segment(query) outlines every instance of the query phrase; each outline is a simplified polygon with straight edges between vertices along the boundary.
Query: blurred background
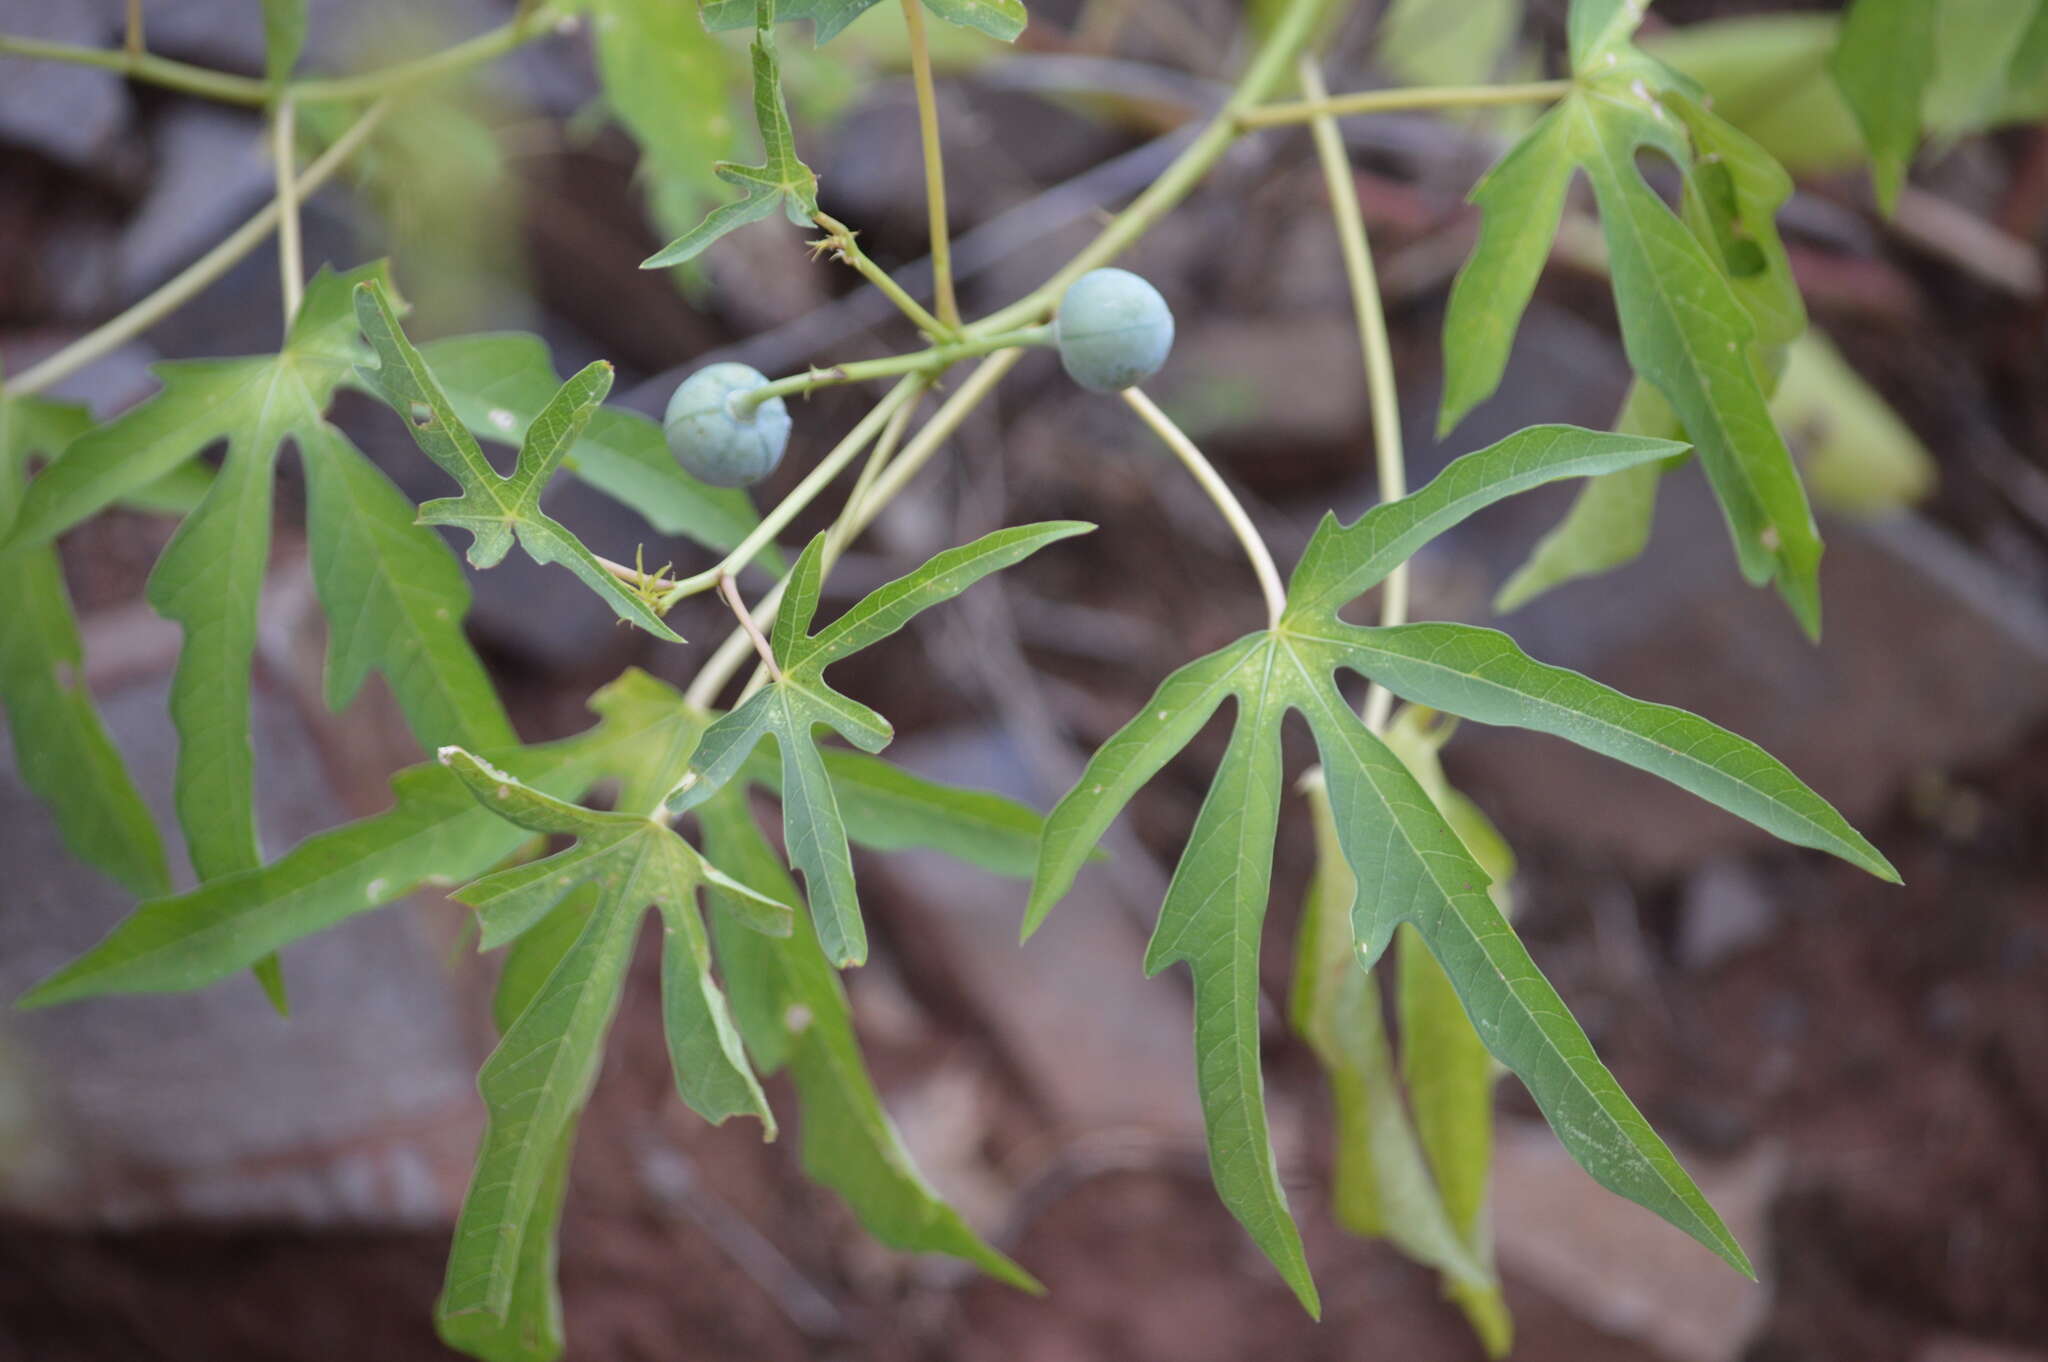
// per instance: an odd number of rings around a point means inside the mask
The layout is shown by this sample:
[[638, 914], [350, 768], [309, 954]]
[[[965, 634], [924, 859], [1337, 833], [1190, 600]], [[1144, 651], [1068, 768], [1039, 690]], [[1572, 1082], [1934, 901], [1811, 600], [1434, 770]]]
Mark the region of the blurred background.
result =
[[[1727, 725], [1775, 752], [1870, 835], [1906, 877], [1893, 889], [1552, 739], [1467, 726], [1444, 760], [1519, 853], [1518, 926], [1602, 1052], [1761, 1265], [1758, 1286], [1572, 1167], [1517, 1084], [1502, 1084], [1494, 1221], [1524, 1360], [2024, 1362], [2048, 1358], [2048, 384], [2041, 248], [2048, 225], [2048, 136], [2035, 109], [1937, 79], [1931, 145], [1892, 221], [1874, 211], [1854, 132], [1824, 75], [1834, 7], [1747, 0], [1664, 0], [1644, 32], [1800, 176], [1782, 223], [1819, 334], [1778, 406], [1823, 510], [1826, 640], [1810, 648], [1775, 597], [1743, 586], [1698, 472], [1668, 478], [1645, 559], [1538, 599], [1508, 623], [1531, 653]], [[1312, 1325], [1214, 1197], [1201, 1146], [1184, 975], [1141, 978], [1143, 938], [1223, 740], [1213, 729], [1150, 787], [1046, 933], [1015, 947], [1024, 887], [918, 852], [860, 860], [875, 959], [846, 980], [885, 1101], [932, 1181], [1052, 1291], [1032, 1300], [947, 1263], [891, 1255], [746, 1122], [710, 1130], [674, 1099], [645, 942], [575, 1160], [560, 1254], [572, 1359], [1471, 1359], [1480, 1349], [1430, 1273], [1329, 1221], [1327, 1090], [1275, 1010], [1264, 1058], [1280, 1160], [1329, 1312]], [[465, 948], [461, 907], [427, 895], [286, 952], [295, 1016], [279, 1021], [247, 978], [192, 996], [104, 1001], [0, 1019], [0, 1360], [438, 1358], [429, 1312], [482, 1115], [473, 1091], [495, 961]], [[609, 357], [623, 403], [654, 413], [682, 373], [716, 354], [778, 373], [907, 347], [891, 311], [776, 221], [728, 237], [686, 275], [636, 269], [710, 203], [705, 159], [751, 154], [742, 45], [664, 39], [693, 6], [629, 3], [418, 98], [306, 212], [308, 265], [394, 255], [416, 338], [512, 327], [542, 334], [562, 371]], [[1169, 669], [1257, 624], [1259, 596], [1222, 523], [1122, 406], [1080, 392], [1035, 354], [833, 574], [840, 605], [938, 550], [1006, 523], [1077, 515], [1102, 530], [1000, 575], [834, 677], [894, 720], [905, 765], [1046, 806]], [[1284, 565], [1327, 507], [1348, 518], [1373, 502], [1368, 410], [1338, 251], [1306, 133], [1251, 137], [1126, 259], [1173, 302], [1181, 339], [1154, 392], [1235, 480]], [[1173, 156], [1244, 56], [1244, 15], [1227, 0], [1038, 0], [1014, 50], [935, 25], [964, 305], [983, 312], [1034, 287]], [[0, 59], [0, 364], [16, 373], [161, 284], [264, 205], [271, 185], [260, 117], [75, 67]], [[1628, 379], [1597, 254], [1569, 227], [1523, 326], [1504, 389], [1441, 446], [1433, 438], [1442, 306], [1477, 226], [1463, 196], [1519, 125], [1514, 115], [1353, 119], [1345, 127], [1392, 317], [1413, 480], [1526, 423], [1609, 424]], [[386, 777], [417, 756], [385, 701], [326, 712], [296, 463], [287, 458], [258, 665], [257, 740], [268, 849], [387, 805]], [[832, 212], [886, 268], [914, 267], [925, 246], [916, 113], [892, 4], [819, 53], [796, 29], [782, 42], [802, 143]], [[515, 560], [474, 580], [473, 628], [528, 740], [581, 729], [586, 695], [631, 663], [680, 683], [702, 656], [621, 628], [570, 577]], [[163, 712], [178, 633], [140, 600], [170, 520], [123, 510], [63, 540], [95, 694], [167, 828], [173, 739]], [[1335, 89], [1555, 72], [1565, 0], [1525, 5], [1402, 5], [1376, 40], [1368, 2], [1331, 51]], [[64, 854], [44, 813], [0, 766], [0, 992], [10, 997], [101, 935], [132, 903]], [[161, 325], [56, 390], [109, 416], [152, 392], [150, 363], [275, 349], [278, 274], [266, 247]], [[1492, 623], [1491, 596], [1570, 499], [1555, 487], [1480, 515], [1416, 560], [1417, 615]], [[505, 19], [495, 0], [314, 1], [308, 66], [341, 71], [427, 50]], [[147, 0], [150, 50], [232, 72], [262, 70], [262, 25], [248, 0]], [[603, 555], [696, 571], [710, 560], [577, 482], [560, 480], [548, 508]], [[1299, 807], [1284, 816], [1263, 960], [1269, 998], [1284, 998], [1311, 837]], [[0, 0], [0, 32], [118, 47], [119, 0]], [[387, 410], [344, 394], [340, 422], [410, 494], [448, 490]], [[855, 398], [829, 391], [802, 405], [783, 490], [856, 418]], [[698, 597], [671, 621], [689, 639], [721, 637], [717, 601]], [[2006, 22], [2008, 0], [1943, 5], [1960, 33]], [[1447, 9], [1495, 16], [1482, 42], [1447, 42]]]

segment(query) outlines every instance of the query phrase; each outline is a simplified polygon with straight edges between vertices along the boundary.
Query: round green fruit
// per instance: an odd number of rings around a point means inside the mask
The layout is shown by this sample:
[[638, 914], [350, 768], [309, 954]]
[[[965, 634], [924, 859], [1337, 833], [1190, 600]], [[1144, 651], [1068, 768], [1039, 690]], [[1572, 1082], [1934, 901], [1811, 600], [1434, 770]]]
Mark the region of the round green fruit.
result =
[[684, 470], [700, 481], [718, 487], [741, 487], [760, 481], [776, 469], [787, 448], [792, 422], [784, 400], [776, 395], [744, 411], [737, 399], [769, 383], [764, 375], [748, 365], [728, 362], [709, 365], [686, 378], [671, 396], [664, 418], [664, 431], [669, 448]]
[[1143, 382], [1162, 367], [1172, 347], [1175, 329], [1171, 310], [1159, 292], [1143, 278], [1123, 269], [1105, 268], [1087, 273], [1069, 287], [1059, 306], [1054, 323], [1055, 340], [1065, 372], [1079, 385], [1094, 392], [1115, 393]]

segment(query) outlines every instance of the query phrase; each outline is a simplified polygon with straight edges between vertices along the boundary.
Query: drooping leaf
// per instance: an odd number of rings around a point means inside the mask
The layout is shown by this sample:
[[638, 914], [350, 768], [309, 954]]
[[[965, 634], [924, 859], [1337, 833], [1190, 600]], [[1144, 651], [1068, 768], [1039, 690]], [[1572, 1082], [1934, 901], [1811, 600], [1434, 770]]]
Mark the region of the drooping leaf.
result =
[[592, 810], [555, 798], [457, 747], [440, 755], [480, 806], [528, 831], [574, 836], [576, 843], [556, 856], [474, 881], [455, 896], [480, 908], [487, 945], [532, 927], [578, 889], [595, 885], [596, 900], [580, 932], [527, 1006], [517, 1014], [478, 1078], [489, 1111], [482, 1146], [458, 1222], [437, 1315], [444, 1333], [510, 1326], [515, 1302], [533, 1305], [537, 1298], [518, 1289], [532, 1274], [538, 1251], [527, 1236], [545, 1229], [550, 1185], [595, 1076], [640, 921], [650, 903], [660, 910], [665, 930], [663, 1010], [679, 1093], [714, 1124], [740, 1113], [756, 1115], [772, 1138], [774, 1121], [710, 971], [710, 940], [696, 902], [698, 888], [710, 884], [747, 907], [746, 923], [758, 930], [788, 926], [792, 910], [721, 875], [660, 818]]
[[[1021, 0], [922, 0], [926, 9], [943, 21], [980, 32], [1003, 42], [1013, 42], [1025, 29], [1029, 17]], [[822, 46], [881, 0], [778, 0], [774, 14], [776, 23], [809, 20], [814, 24], [814, 40]], [[704, 0], [702, 8], [706, 25], [717, 31], [754, 26], [757, 21], [757, 0]]]
[[713, 168], [717, 178], [743, 191], [741, 198], [714, 209], [699, 225], [641, 263], [643, 270], [686, 263], [732, 230], [767, 217], [779, 208], [794, 225], [807, 228], [819, 212], [816, 175], [795, 153], [795, 139], [783, 93], [772, 28], [758, 29], [752, 50], [755, 113], [765, 159], [756, 166], [721, 161]]
[[[23, 781], [49, 808], [71, 852], [140, 895], [162, 894], [170, 888], [169, 872], [155, 824], [99, 716], [85, 683], [83, 647], [55, 548], [45, 545], [14, 552], [0, 563], [0, 700], [9, 721], [14, 763]], [[31, 456], [54, 457], [91, 425], [85, 410], [36, 398], [0, 396], [0, 537], [15, 517]]]
[[1291, 1024], [1316, 1054], [1331, 1084], [1336, 1129], [1333, 1157], [1333, 1211], [1340, 1225], [1356, 1235], [1388, 1238], [1410, 1257], [1444, 1272], [1447, 1283], [1482, 1299], [1499, 1295], [1493, 1271], [1447, 1208], [1404, 1102], [1392, 1049], [1385, 1031], [1380, 990], [1374, 976], [1359, 965], [1348, 912], [1357, 890], [1340, 848], [1320, 775], [1305, 782], [1318, 853], [1298, 932], [1297, 963], [1290, 1003]]
[[[797, 912], [791, 936], [777, 940], [749, 930], [725, 890], [711, 890], [713, 927], [732, 1007], [753, 1060], [765, 1073], [789, 1068], [800, 1108], [801, 1155], [806, 1173], [839, 1193], [875, 1238], [901, 1251], [945, 1253], [972, 1263], [994, 1277], [1026, 1291], [1042, 1289], [1028, 1273], [986, 1243], [924, 1180], [883, 1108], [859, 1049], [844, 991], [805, 914]], [[797, 902], [797, 889], [757, 826], [740, 786], [734, 783], [697, 809], [707, 853], [755, 893], [780, 901]]]
[[[511, 1299], [503, 1321], [481, 1314], [436, 1319], [437, 1333], [449, 1347], [492, 1362], [553, 1362], [564, 1349], [562, 1306], [557, 1277], [557, 1235], [574, 1145], [574, 1131], [563, 1137], [561, 1148], [544, 1176], [524, 1230]], [[523, 935], [509, 948], [493, 999], [493, 1018], [502, 1035], [531, 1004], [586, 926], [597, 898], [594, 886], [588, 886], [565, 899], [544, 921]]]
[[[664, 535], [686, 537], [722, 553], [736, 547], [759, 522], [751, 502], [744, 490], [708, 487], [685, 474], [670, 452], [657, 424], [639, 414], [604, 405], [596, 410], [561, 462], [575, 476], [637, 512]], [[498, 333], [451, 338], [420, 346], [420, 352], [462, 422], [477, 438], [511, 444], [519, 441], [561, 385], [543, 340], [528, 333]], [[769, 548], [758, 561], [779, 572], [781, 562]]]
[[[1771, 218], [1791, 187], [1786, 176], [1755, 143], [1705, 108], [1692, 84], [1626, 43], [1642, 6], [1613, 0], [1572, 10], [1575, 88], [1524, 137], [1475, 193], [1486, 213], [1480, 240], [1455, 285], [1444, 331], [1446, 428], [1496, 389], [1571, 173], [1584, 170], [1598, 203], [1624, 342], [1632, 367], [1674, 410], [1717, 495], [1744, 575], [1753, 583], [1773, 582], [1809, 634], [1818, 634], [1820, 539], [1790, 455], [1772, 423], [1765, 400], [1785, 346], [1803, 326], [1803, 313]], [[1646, 153], [1667, 164], [1681, 177], [1681, 213], [1675, 215], [1645, 180], [1637, 159]]]
[[[8, 552], [38, 546], [110, 504], [155, 483], [221, 439], [228, 443], [224, 460], [200, 507], [184, 520], [150, 576], [150, 604], [183, 627], [184, 643], [172, 683], [169, 709], [179, 734], [176, 801], [191, 861], [204, 880], [260, 865], [250, 730], [250, 669], [256, 645], [256, 607], [270, 543], [270, 481], [281, 443], [294, 439], [307, 462], [329, 450], [322, 413], [359, 354], [348, 318], [348, 292], [354, 283], [381, 277], [381, 265], [346, 273], [318, 272], [279, 354], [159, 367], [165, 390], [117, 421], [79, 439], [30, 485], [8, 541]], [[409, 635], [372, 638], [355, 660], [405, 681], [423, 639]], [[414, 719], [447, 711], [409, 685], [398, 697]], [[434, 628], [435, 645], [460, 648], [461, 620], [453, 614]], [[441, 741], [450, 733], [421, 733], [426, 741]]]
[[822, 576], [824, 535], [814, 538], [794, 568], [774, 626], [771, 647], [781, 674], [707, 730], [693, 759], [689, 778], [670, 797], [669, 806], [678, 813], [698, 805], [737, 776], [761, 739], [773, 736], [781, 756], [785, 836], [792, 865], [801, 870], [821, 944], [835, 965], [859, 964], [866, 957], [866, 936], [858, 908], [845, 822], [813, 730], [827, 726], [867, 753], [878, 752], [892, 737], [887, 720], [832, 689], [822, 677], [828, 666], [895, 633], [921, 611], [957, 595], [982, 577], [1022, 560], [1048, 544], [1093, 528], [1080, 522], [1049, 522], [997, 531], [967, 545], [942, 552], [911, 573], [875, 590], [818, 633], [810, 633]]
[[1547, 427], [1458, 460], [1413, 496], [1371, 510], [1350, 527], [1325, 519], [1296, 567], [1281, 622], [1179, 669], [1128, 724], [1100, 747], [1074, 787], [1048, 815], [1025, 922], [1027, 935], [1071, 885], [1085, 857], [1127, 801], [1229, 700], [1235, 700], [1235, 730], [1170, 885], [1147, 957], [1149, 971], [1184, 960], [1193, 972], [1199, 1083], [1218, 1193], [1313, 1314], [1319, 1306], [1269, 1148], [1258, 1062], [1257, 942], [1267, 899], [1280, 775], [1278, 732], [1286, 710], [1304, 713], [1321, 756], [1339, 847], [1359, 892], [1351, 909], [1353, 945], [1368, 968], [1407, 922], [1444, 969], [1487, 1048], [1523, 1080], [1574, 1158], [1602, 1183], [1657, 1212], [1747, 1274], [1748, 1261], [1687, 1175], [1623, 1094], [1487, 894], [1489, 879], [1413, 774], [1355, 715], [1336, 684], [1338, 671], [1356, 671], [1406, 697], [1458, 715], [1542, 728], [1651, 770], [1802, 845], [1818, 846], [1889, 879], [1890, 867], [1821, 800], [1760, 750], [1696, 717], [1633, 701], [1568, 672], [1516, 673], [1514, 688], [1478, 661], [1446, 681], [1428, 667], [1430, 630], [1499, 637], [1449, 624], [1373, 630], [1343, 623], [1335, 612], [1375, 584], [1427, 539], [1491, 501], [1552, 478], [1612, 471], [1669, 457], [1679, 447], [1638, 437]]
[[403, 333], [382, 289], [369, 282], [355, 289], [356, 319], [381, 361], [375, 369], [359, 368], [361, 378], [404, 418], [422, 450], [463, 488], [460, 496], [425, 503], [418, 514], [422, 524], [458, 526], [473, 535], [467, 558], [475, 567], [488, 568], [503, 560], [515, 540], [537, 563], [563, 565], [601, 597], [618, 616], [667, 641], [681, 642], [641, 596], [610, 573], [573, 534], [540, 509], [540, 500], [553, 473], [598, 408], [612, 383], [611, 365], [598, 360], [567, 381], [527, 426], [513, 474], [502, 477], [492, 468], [420, 355]]
[[[1396, 934], [1398, 1016], [1401, 1033], [1401, 1069], [1417, 1133], [1448, 1218], [1479, 1261], [1491, 1270], [1493, 1254], [1489, 1209], [1492, 1153], [1493, 1091], [1500, 1069], [1474, 1028], [1449, 979], [1413, 926], [1403, 925]], [[1388, 728], [1387, 744], [1416, 777], [1467, 850], [1493, 881], [1489, 891], [1504, 917], [1511, 916], [1514, 856], [1490, 819], [1445, 780], [1437, 753], [1455, 725], [1430, 721], [1430, 711], [1404, 705]], [[1446, 1291], [1458, 1303], [1491, 1355], [1505, 1356], [1512, 1338], [1512, 1320], [1499, 1286], [1446, 1279]]]
[[1888, 213], [1894, 208], [1909, 163], [1920, 141], [1923, 98], [1934, 71], [1936, 6], [1932, 0], [1855, 0], [1848, 10], [1837, 46], [1828, 67], [1863, 132], [1871, 156], [1873, 178], [1880, 202]]
[[[460, 631], [467, 596], [454, 576], [427, 564], [446, 552], [424, 531], [406, 531], [390, 523], [396, 495], [356, 463], [360, 457], [321, 415], [362, 354], [349, 311], [351, 288], [383, 278], [381, 265], [345, 274], [323, 271], [312, 280], [279, 355], [161, 365], [162, 392], [124, 416], [77, 440], [30, 485], [5, 548], [9, 555], [35, 547], [115, 502], [158, 484], [211, 445], [226, 441], [226, 454], [201, 503], [185, 518], [151, 574], [147, 596], [156, 610], [181, 624], [185, 639], [172, 686], [171, 713], [180, 737], [175, 798], [194, 869], [205, 880], [249, 870], [260, 864], [250, 730], [249, 671], [255, 645], [256, 611], [269, 551], [272, 476], [278, 452], [287, 439], [297, 444], [317, 499], [311, 511], [322, 551], [319, 582], [324, 603], [378, 610], [378, 628], [347, 617], [337, 621], [334, 696], [371, 668], [384, 672], [422, 745], [466, 737], [493, 743], [510, 734]], [[381, 530], [357, 535], [345, 518], [371, 505], [385, 518]], [[372, 550], [373, 558], [357, 561], [335, 547]], [[414, 577], [394, 599], [399, 569]]]
[[[185, 893], [145, 902], [93, 948], [39, 984], [20, 1001], [23, 1007], [44, 1006], [97, 995], [191, 991], [230, 976], [284, 945], [405, 897], [425, 883], [469, 878], [504, 860], [531, 836], [480, 808], [451, 770], [433, 761], [394, 776], [394, 808], [315, 835], [267, 866], [218, 879]], [[628, 672], [592, 699], [604, 719], [590, 730], [560, 742], [493, 753], [493, 761], [533, 787], [565, 797], [578, 797], [603, 775], [615, 774], [648, 748], [662, 745], [684, 715], [673, 692], [639, 672]]]

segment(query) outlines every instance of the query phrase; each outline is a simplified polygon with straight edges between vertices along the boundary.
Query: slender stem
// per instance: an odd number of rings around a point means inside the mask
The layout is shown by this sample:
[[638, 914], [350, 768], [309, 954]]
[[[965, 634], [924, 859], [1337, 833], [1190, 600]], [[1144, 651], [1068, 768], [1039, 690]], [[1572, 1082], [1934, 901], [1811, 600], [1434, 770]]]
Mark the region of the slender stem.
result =
[[920, 330], [936, 339], [946, 339], [957, 335], [957, 325], [949, 327], [931, 314], [892, 277], [861, 250], [855, 240], [858, 234], [837, 219], [821, 212], [813, 219], [830, 234], [828, 240], [817, 244], [832, 251], [838, 259], [852, 267], [894, 303]]
[[46, 41], [30, 37], [0, 34], [0, 55], [89, 66], [120, 72], [129, 78], [222, 102], [260, 107], [269, 99], [272, 89], [265, 81], [216, 71], [139, 52]]
[[1552, 102], [1569, 94], [1575, 86], [1571, 80], [1544, 81], [1486, 86], [1413, 87], [1368, 91], [1331, 97], [1325, 92], [1297, 102], [1268, 104], [1242, 110], [1235, 120], [1240, 129], [1248, 130], [1311, 122], [1324, 117], [1449, 108], [1462, 108]]
[[1242, 545], [1256, 575], [1268, 609], [1269, 626], [1277, 627], [1286, 607], [1286, 595], [1273, 558], [1242, 505], [1212, 465], [1172, 420], [1135, 386], [1121, 392], [1124, 399], [1177, 456], [1214, 503]]
[[934, 294], [939, 319], [947, 332], [958, 331], [961, 319], [953, 280], [942, 151], [931, 62], [925, 32], [921, 0], [902, 0], [922, 137]]
[[127, 0], [124, 42], [124, 50], [131, 60], [141, 57], [145, 50], [144, 18], [141, 0]]
[[850, 527], [860, 508], [872, 491], [877, 479], [888, 466], [917, 408], [920, 394], [902, 405], [883, 429], [846, 500], [840, 515], [828, 529], [822, 555], [822, 566], [828, 571], [851, 538]]
[[[1391, 345], [1368, 238], [1358, 201], [1357, 182], [1332, 113], [1323, 112], [1310, 119], [1311, 133], [1326, 182], [1354, 308], [1371, 408], [1378, 489], [1383, 504], [1406, 495], [1405, 460]], [[1399, 625], [1407, 619], [1410, 582], [1409, 567], [1404, 563], [1391, 571], [1382, 586], [1382, 625]], [[1369, 688], [1362, 711], [1366, 724], [1376, 732], [1383, 732], [1391, 712], [1392, 694], [1375, 682]], [[1325, 84], [1316, 63], [1305, 57], [1300, 63], [1300, 82], [1311, 104], [1327, 103]]]
[[1113, 260], [1184, 199], [1226, 153], [1239, 135], [1238, 116], [1257, 105], [1283, 76], [1294, 57], [1311, 39], [1329, 0], [1291, 0], [1242, 76], [1230, 100], [1167, 169], [1104, 228], [1100, 235], [1039, 288], [969, 328], [971, 333], [1003, 331], [1048, 317], [1069, 285], [1082, 275]]
[[[279, 220], [281, 198], [273, 200], [216, 247], [142, 300], [22, 373], [3, 387], [5, 392], [18, 396], [40, 391], [94, 361], [144, 331], [216, 280], [267, 238]], [[367, 139], [388, 110], [388, 103], [380, 102], [369, 109], [292, 184], [291, 199], [295, 205], [320, 188]]]
[[[221, 102], [252, 106], [266, 105], [277, 91], [269, 82], [188, 64], [129, 49], [104, 49], [0, 33], [0, 55], [91, 66], [115, 71], [129, 78]], [[432, 54], [356, 75], [295, 81], [284, 88], [299, 104], [363, 100], [473, 66], [509, 52], [546, 29], [547, 5], [528, 9], [506, 24]]]
[[298, 200], [294, 187], [296, 155], [294, 102], [288, 97], [279, 101], [272, 115], [271, 145], [279, 215], [279, 264], [285, 325], [288, 332], [298, 314], [303, 294], [303, 267]]
[[869, 445], [899, 406], [913, 399], [922, 386], [916, 376], [902, 379], [816, 466], [721, 562], [710, 569], [679, 581], [658, 601], [657, 609], [663, 613], [683, 598], [714, 587], [722, 577], [736, 574], [830, 483], [846, 465]]
[[[1022, 356], [1018, 350], [1004, 350], [989, 356], [942, 405], [913, 439], [876, 480], [871, 490], [857, 501], [848, 501], [832, 531], [841, 535], [840, 546], [851, 543], [901, 490]], [[700, 709], [708, 708], [747, 656], [750, 647], [744, 634], [736, 629], [707, 661], [686, 692], [686, 702]], [[765, 624], [778, 606], [788, 582], [787, 575], [755, 607], [756, 626]]]
[[[889, 463], [917, 406], [915, 399], [898, 409], [878, 439], [853, 489], [827, 532], [820, 559], [821, 573], [829, 573], [853, 535], [852, 528], [877, 475]], [[771, 590], [757, 609], [752, 621], [757, 629], [765, 625], [778, 608], [789, 581], [786, 574]], [[765, 665], [758, 666], [741, 693], [738, 702], [742, 702], [764, 683], [780, 677]]]
[[975, 336], [935, 346], [922, 351], [864, 361], [855, 361], [779, 379], [731, 399], [735, 413], [744, 417], [772, 398], [805, 394], [822, 387], [908, 374], [930, 381], [957, 361], [1011, 348], [1054, 344], [1050, 327], [1039, 326], [993, 335]]
[[718, 579], [718, 591], [738, 620], [740, 628], [755, 650], [762, 664], [773, 679], [780, 680], [781, 673], [770, 643], [761, 631], [752, 614], [739, 595], [734, 578], [728, 573]]

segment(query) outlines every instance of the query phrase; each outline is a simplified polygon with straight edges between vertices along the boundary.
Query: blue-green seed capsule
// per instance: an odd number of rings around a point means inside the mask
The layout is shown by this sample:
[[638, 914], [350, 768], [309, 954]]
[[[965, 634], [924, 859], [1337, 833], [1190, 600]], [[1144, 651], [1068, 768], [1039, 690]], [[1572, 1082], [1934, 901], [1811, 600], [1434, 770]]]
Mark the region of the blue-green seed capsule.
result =
[[735, 399], [767, 384], [767, 378], [756, 369], [736, 362], [713, 364], [689, 376], [677, 388], [667, 406], [663, 425], [669, 448], [684, 470], [702, 482], [719, 487], [738, 487], [758, 482], [774, 471], [787, 449], [792, 420], [781, 396], [772, 397], [743, 414]]
[[1175, 330], [1172, 312], [1159, 292], [1143, 278], [1123, 269], [1105, 268], [1087, 273], [1070, 286], [1059, 305], [1054, 324], [1056, 343], [1065, 372], [1079, 385], [1094, 392], [1115, 393], [1143, 382], [1162, 367], [1171, 349]]

